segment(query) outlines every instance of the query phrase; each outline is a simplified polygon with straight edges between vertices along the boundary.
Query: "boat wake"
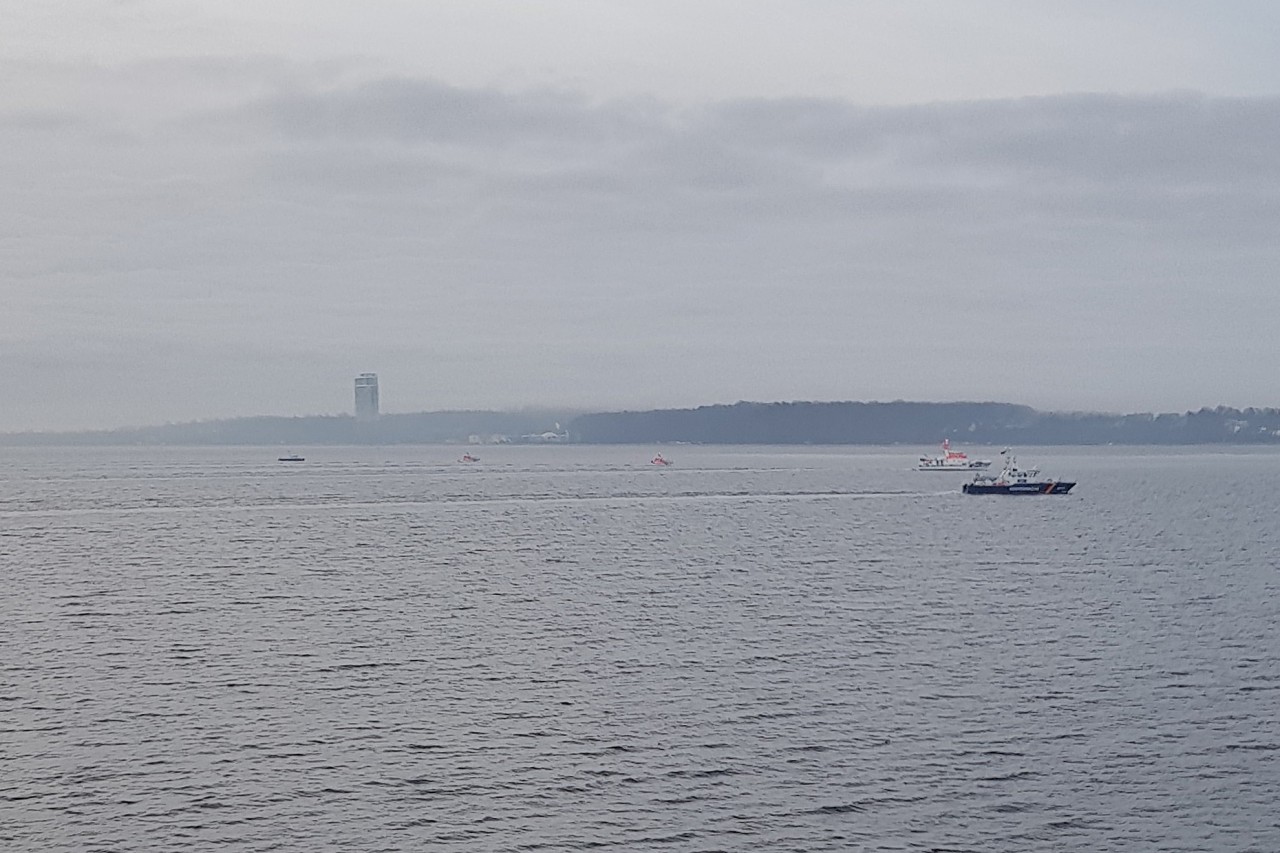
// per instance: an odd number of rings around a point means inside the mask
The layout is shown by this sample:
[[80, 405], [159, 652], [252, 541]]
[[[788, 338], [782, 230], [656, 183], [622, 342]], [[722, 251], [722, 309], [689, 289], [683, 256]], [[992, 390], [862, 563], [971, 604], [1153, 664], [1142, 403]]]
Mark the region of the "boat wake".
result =
[[936, 494], [910, 490], [724, 491], [689, 491], [660, 494], [644, 492], [627, 492], [593, 495], [536, 494], [495, 496], [445, 495], [430, 497], [366, 501], [335, 499], [330, 501], [298, 500], [198, 504], [167, 506], [154, 504], [112, 507], [55, 508], [32, 508], [0, 511], [0, 518], [23, 518], [202, 513], [249, 513], [267, 511], [312, 511], [330, 509], [404, 508], [419, 506], [457, 505], [550, 504], [607, 503], [657, 503], [679, 501], [770, 501], [885, 498], [911, 496], [924, 497]]

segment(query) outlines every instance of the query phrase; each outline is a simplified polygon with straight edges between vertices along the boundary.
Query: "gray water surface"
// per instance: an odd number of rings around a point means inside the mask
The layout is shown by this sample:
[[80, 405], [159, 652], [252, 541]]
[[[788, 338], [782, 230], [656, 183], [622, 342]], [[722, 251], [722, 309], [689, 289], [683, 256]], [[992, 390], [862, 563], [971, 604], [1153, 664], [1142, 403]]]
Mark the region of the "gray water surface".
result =
[[0, 849], [30, 851], [348, 851], [471, 850], [1280, 851], [1280, 523], [1280, 453], [1042, 448], [1021, 451], [1048, 474], [1081, 481], [1071, 496], [1003, 498], [961, 495], [962, 475], [910, 471], [919, 449], [661, 447], [673, 468], [648, 466], [655, 447], [493, 447], [469, 466], [447, 447], [298, 448], [306, 463], [277, 463], [281, 448], [4, 449], [0, 486]]

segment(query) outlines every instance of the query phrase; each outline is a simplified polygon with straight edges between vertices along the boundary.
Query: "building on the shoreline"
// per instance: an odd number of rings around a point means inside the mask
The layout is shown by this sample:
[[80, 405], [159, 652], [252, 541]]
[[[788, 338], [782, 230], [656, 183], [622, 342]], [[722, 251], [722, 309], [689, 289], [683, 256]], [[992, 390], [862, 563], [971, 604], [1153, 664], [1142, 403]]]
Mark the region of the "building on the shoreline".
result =
[[373, 373], [362, 373], [354, 381], [355, 415], [358, 421], [375, 421], [379, 415], [379, 392], [377, 375]]

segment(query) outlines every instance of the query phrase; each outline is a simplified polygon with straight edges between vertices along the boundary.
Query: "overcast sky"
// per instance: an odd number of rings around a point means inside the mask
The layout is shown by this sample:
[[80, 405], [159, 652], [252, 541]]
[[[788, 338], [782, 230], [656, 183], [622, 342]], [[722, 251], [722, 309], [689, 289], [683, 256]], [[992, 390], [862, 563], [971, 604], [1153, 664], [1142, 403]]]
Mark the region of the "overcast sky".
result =
[[7, 3], [0, 35], [0, 240], [0, 430], [93, 428], [244, 415], [350, 412], [355, 374], [379, 373], [384, 411], [515, 407], [644, 408], [755, 400], [1002, 400], [1051, 409], [1141, 411], [1280, 404], [1280, 2], [935, 2], [804, 0], [711, 2], [219, 0], [127, 0]]

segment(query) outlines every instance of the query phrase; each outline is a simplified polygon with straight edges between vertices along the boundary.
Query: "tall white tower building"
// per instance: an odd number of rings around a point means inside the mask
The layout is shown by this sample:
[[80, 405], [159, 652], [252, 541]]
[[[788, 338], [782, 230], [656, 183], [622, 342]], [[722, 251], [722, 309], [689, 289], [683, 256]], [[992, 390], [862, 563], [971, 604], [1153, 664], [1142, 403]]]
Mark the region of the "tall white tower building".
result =
[[364, 373], [356, 377], [354, 386], [355, 402], [355, 414], [358, 421], [372, 421], [377, 419], [379, 415], [379, 395], [377, 374], [372, 373]]

